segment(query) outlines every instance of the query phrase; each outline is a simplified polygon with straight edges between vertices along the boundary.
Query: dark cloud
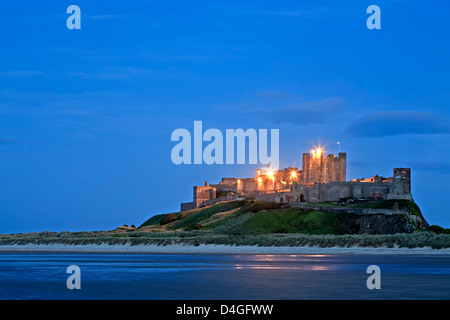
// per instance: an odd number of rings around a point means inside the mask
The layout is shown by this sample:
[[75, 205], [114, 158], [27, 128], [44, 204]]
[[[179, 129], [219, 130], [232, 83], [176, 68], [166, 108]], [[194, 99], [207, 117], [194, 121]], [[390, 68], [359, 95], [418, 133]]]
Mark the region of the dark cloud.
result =
[[342, 112], [347, 105], [345, 102], [338, 98], [328, 98], [318, 101], [300, 102], [296, 102], [279, 106], [274, 105], [262, 107], [256, 110], [245, 111], [243, 113], [264, 118], [276, 123], [289, 123], [297, 125], [305, 125], [315, 123], [322, 123], [330, 117]]
[[370, 114], [359, 119], [354, 122], [346, 129], [345, 133], [355, 137], [381, 137], [410, 134], [443, 134], [450, 133], [450, 123], [448, 119], [434, 114], [423, 112], [401, 111], [385, 111]]
[[410, 165], [413, 170], [430, 171], [435, 172], [443, 174], [450, 174], [450, 163], [435, 161], [413, 161], [409, 162], [409, 167]]

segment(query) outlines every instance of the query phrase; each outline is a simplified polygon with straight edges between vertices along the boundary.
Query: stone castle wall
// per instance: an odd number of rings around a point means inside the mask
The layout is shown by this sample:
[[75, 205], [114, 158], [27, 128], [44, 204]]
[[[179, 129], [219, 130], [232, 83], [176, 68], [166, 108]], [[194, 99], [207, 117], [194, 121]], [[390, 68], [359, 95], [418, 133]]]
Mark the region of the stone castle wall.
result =
[[385, 194], [389, 193], [389, 189], [390, 185], [387, 183], [369, 183], [347, 182], [333, 182], [326, 184], [317, 184], [317, 187], [320, 201], [339, 201], [340, 199], [351, 198], [378, 198], [383, 199]]
[[204, 202], [212, 199], [217, 198], [217, 190], [214, 188], [206, 184], [205, 186], [195, 186], [194, 188], [193, 201], [195, 203], [196, 207], [198, 207]]
[[346, 153], [339, 153], [338, 157], [333, 154], [324, 155], [320, 148], [311, 154], [304, 152], [303, 157], [302, 171], [294, 167], [287, 168], [273, 172], [257, 169], [256, 177], [243, 179], [235, 178], [223, 178], [219, 184], [208, 185], [207, 181], [204, 186], [195, 186], [193, 192], [193, 202], [181, 204], [182, 211], [207, 205], [226, 200], [236, 199], [241, 196], [263, 201], [272, 201], [284, 203], [299, 202], [334, 202], [350, 198], [395, 199], [412, 199], [411, 188], [410, 168], [393, 168], [393, 177], [385, 178], [377, 175], [367, 179], [356, 179], [346, 182], [346, 163], [347, 157]]

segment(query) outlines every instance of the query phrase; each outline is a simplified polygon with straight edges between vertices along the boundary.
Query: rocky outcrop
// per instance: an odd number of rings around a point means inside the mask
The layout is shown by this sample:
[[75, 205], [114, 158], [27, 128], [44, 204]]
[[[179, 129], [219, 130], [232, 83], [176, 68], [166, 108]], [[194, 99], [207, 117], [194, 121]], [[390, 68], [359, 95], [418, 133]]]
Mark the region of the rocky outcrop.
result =
[[314, 210], [341, 215], [341, 217], [345, 217], [344, 221], [346, 233], [351, 234], [383, 234], [410, 233], [417, 229], [428, 229], [429, 225], [423, 217], [413, 213], [413, 202], [409, 208], [400, 209], [397, 202], [391, 209], [383, 208], [369, 208], [347, 207], [333, 207], [300, 203], [290, 204], [291, 207], [296, 207], [307, 210]]
[[350, 214], [346, 220], [345, 224], [346, 226], [346, 233], [353, 234], [384, 234], [407, 233], [411, 233], [416, 229], [414, 222], [406, 215], [395, 214], [395, 215], [376, 214], [364, 215]]
[[292, 207], [297, 207], [303, 209], [309, 210], [313, 210], [339, 214], [340, 213], [349, 213], [359, 215], [375, 215], [379, 214], [386, 215], [402, 215], [409, 214], [408, 210], [402, 209], [393, 210], [395, 209], [370, 208], [364, 208], [342, 207], [338, 207], [316, 206], [296, 203], [289, 206]]
[[418, 228], [423, 229], [427, 229], [429, 228], [429, 224], [421, 217], [415, 215], [409, 214], [408, 213], [408, 218], [412, 220], [416, 226]]

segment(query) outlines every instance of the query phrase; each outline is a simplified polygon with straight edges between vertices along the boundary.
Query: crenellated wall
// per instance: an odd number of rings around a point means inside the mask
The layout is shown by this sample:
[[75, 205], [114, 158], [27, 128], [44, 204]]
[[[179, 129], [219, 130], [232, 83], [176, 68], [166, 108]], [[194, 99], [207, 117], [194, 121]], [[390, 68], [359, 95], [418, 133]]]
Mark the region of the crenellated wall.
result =
[[362, 178], [346, 181], [346, 167], [347, 153], [341, 153], [337, 156], [333, 154], [324, 155], [321, 148], [313, 152], [303, 154], [302, 171], [295, 167], [291, 167], [276, 171], [257, 169], [256, 177], [248, 178], [222, 178], [221, 183], [209, 185], [206, 181], [205, 186], [195, 186], [193, 191], [193, 202], [181, 204], [182, 211], [219, 202], [238, 198], [242, 196], [263, 201], [272, 201], [285, 203], [298, 202], [334, 202], [349, 198], [396, 199], [412, 199], [411, 190], [411, 168], [393, 168], [393, 177], [385, 178], [377, 175], [367, 179]]

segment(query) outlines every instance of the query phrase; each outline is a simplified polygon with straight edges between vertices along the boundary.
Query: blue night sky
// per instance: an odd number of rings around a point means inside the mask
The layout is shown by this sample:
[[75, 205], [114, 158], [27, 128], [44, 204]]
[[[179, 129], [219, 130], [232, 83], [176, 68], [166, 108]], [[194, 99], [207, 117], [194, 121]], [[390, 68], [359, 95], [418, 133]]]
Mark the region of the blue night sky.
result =
[[[341, 150], [348, 153], [347, 179], [375, 175], [392, 176], [392, 167], [412, 167], [412, 194], [429, 223], [450, 227], [449, 179], [450, 175], [450, 61], [449, 26], [450, 4], [445, 1], [187, 1], [158, 0], [96, 1], [77, 0], [69, 2], [49, 1], [1, 1], [0, 6], [1, 49], [0, 61], [0, 233], [43, 231], [109, 230], [126, 223], [139, 225], [154, 214], [178, 211], [180, 202], [192, 201], [192, 185], [203, 185], [205, 180], [216, 184], [224, 176], [254, 177], [256, 165], [173, 165], [170, 155], [175, 142], [170, 141], [172, 131], [183, 127], [193, 132], [193, 121], [202, 120], [204, 129], [280, 129], [280, 167], [301, 166], [301, 154], [321, 142], [329, 153], [336, 153], [340, 140]], [[81, 30], [67, 30], [67, 7], [73, 3], [81, 7]], [[366, 8], [373, 3], [381, 7], [381, 30], [368, 30]]]

